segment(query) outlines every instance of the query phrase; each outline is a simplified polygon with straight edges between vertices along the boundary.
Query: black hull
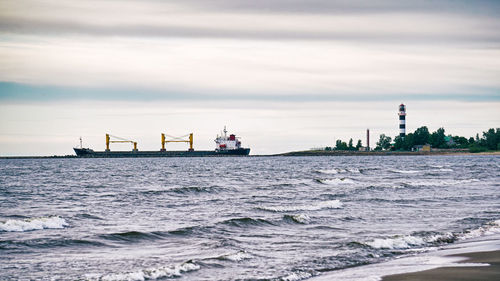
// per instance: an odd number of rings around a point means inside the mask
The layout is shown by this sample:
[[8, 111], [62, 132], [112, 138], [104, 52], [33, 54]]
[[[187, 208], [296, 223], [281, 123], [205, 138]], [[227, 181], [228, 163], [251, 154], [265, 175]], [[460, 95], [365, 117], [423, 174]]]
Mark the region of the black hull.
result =
[[250, 148], [242, 148], [234, 150], [210, 151], [93, 151], [92, 149], [84, 148], [73, 148], [77, 156], [83, 158], [133, 158], [156, 157], [209, 157], [232, 156], [248, 156], [250, 152]]

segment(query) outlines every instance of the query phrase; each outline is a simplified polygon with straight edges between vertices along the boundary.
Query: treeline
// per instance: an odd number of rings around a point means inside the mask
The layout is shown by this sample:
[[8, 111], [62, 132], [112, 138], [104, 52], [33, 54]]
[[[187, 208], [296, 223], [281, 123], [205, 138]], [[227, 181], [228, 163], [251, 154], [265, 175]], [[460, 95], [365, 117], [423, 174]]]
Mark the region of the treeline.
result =
[[[408, 134], [404, 137], [397, 136], [393, 139], [385, 134], [381, 134], [374, 150], [398, 150], [411, 151], [415, 146], [422, 145], [429, 145], [433, 148], [447, 149], [450, 148], [457, 148], [468, 149], [472, 152], [479, 152], [491, 150], [500, 150], [500, 128], [492, 128], [482, 133], [482, 137], [478, 133], [474, 139], [474, 137], [466, 138], [462, 136], [445, 135], [445, 128], [440, 128], [431, 133], [425, 125]], [[362, 147], [361, 140], [358, 140], [356, 146], [353, 145], [353, 140], [351, 140], [347, 143], [337, 139], [335, 147], [326, 147], [325, 150], [358, 150]]]
[[362, 147], [362, 143], [361, 140], [358, 140], [356, 145], [354, 147], [353, 144], [353, 139], [351, 138], [348, 143], [344, 142], [341, 140], [337, 140], [336, 142], [336, 146], [332, 148], [333, 147], [325, 147], [325, 150], [329, 151], [332, 150], [340, 150], [355, 151], [360, 150], [358, 149]]

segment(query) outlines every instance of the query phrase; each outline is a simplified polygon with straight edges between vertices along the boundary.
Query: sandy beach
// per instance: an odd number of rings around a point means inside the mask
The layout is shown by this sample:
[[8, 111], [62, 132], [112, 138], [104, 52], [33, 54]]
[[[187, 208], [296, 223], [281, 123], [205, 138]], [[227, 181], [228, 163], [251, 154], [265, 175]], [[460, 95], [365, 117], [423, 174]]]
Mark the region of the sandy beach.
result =
[[391, 260], [386, 262], [334, 271], [316, 277], [309, 280], [320, 281], [334, 280], [353, 281], [378, 280], [387, 281], [458, 281], [484, 280], [485, 281], [500, 280], [500, 234], [496, 228], [493, 228], [485, 231], [481, 236], [460, 241], [447, 246], [421, 253]]
[[453, 255], [452, 256], [468, 258], [458, 264], [465, 262], [470, 263], [490, 264], [487, 266], [475, 266], [453, 267], [442, 267], [424, 271], [418, 272], [386, 276], [381, 279], [384, 281], [420, 281], [427, 280], [458, 281], [477, 281], [482, 280], [487, 281], [500, 280], [500, 251], [490, 251], [486, 252], [478, 252]]

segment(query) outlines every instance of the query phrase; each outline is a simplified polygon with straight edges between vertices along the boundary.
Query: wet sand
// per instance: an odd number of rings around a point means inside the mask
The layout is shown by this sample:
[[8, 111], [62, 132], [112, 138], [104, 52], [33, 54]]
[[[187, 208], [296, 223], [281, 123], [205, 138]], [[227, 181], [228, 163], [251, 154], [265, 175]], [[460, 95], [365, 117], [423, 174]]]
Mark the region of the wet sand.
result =
[[418, 272], [401, 274], [386, 276], [381, 279], [384, 281], [431, 281], [435, 280], [450, 281], [480, 281], [482, 280], [487, 281], [500, 280], [500, 251], [491, 251], [487, 252], [478, 252], [453, 255], [451, 256], [461, 257], [465, 257], [468, 259], [459, 263], [486, 263], [490, 266], [454, 267], [442, 267], [434, 269]]

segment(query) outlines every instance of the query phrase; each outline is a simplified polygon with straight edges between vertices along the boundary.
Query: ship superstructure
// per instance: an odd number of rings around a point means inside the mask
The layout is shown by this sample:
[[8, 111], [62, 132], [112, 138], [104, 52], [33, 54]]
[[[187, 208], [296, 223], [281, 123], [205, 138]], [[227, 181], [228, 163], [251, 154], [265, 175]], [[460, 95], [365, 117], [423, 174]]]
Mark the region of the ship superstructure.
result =
[[227, 135], [227, 131], [225, 126], [222, 134], [217, 136], [215, 140], [216, 145], [215, 152], [218, 153], [222, 154], [243, 155], [248, 155], [251, 149], [247, 148], [242, 148], [241, 146], [241, 142], [238, 137], [234, 134]]
[[233, 134], [230, 134], [228, 137], [226, 127], [224, 127], [223, 134], [222, 133], [220, 137], [218, 134], [215, 140], [216, 146], [216, 151], [229, 150], [233, 150], [240, 149], [241, 147], [241, 143], [237, 137]]

